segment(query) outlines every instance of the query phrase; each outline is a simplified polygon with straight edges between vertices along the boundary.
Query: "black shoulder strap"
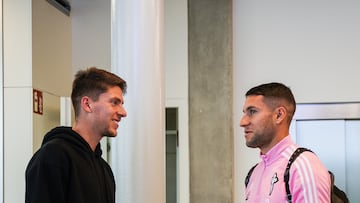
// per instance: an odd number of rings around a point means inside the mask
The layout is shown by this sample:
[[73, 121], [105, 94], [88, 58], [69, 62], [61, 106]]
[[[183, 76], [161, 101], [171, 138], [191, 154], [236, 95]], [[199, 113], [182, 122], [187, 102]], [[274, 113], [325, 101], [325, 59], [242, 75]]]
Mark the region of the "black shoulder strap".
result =
[[311, 150], [306, 148], [300, 147], [298, 148], [297, 148], [290, 158], [288, 162], [287, 166], [285, 170], [284, 177], [285, 186], [287, 195], [287, 202], [290, 203], [292, 202], [292, 196], [290, 190], [289, 184], [290, 174], [290, 167], [295, 160], [301, 153], [305, 151], [309, 151], [312, 152]]
[[249, 171], [245, 179], [245, 186], [246, 188], [249, 182], [250, 178], [250, 177], [253, 171], [257, 165], [256, 163]]

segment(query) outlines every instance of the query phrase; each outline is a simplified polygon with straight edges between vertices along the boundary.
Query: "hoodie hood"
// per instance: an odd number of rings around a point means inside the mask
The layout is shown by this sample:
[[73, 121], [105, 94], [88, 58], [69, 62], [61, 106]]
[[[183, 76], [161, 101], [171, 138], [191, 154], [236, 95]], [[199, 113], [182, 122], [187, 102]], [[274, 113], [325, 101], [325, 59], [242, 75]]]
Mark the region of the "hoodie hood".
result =
[[95, 152], [92, 151], [90, 146], [77, 132], [73, 131], [71, 127], [58, 127], [54, 128], [45, 135], [42, 144], [42, 146], [54, 139], [61, 139], [76, 145], [83, 149], [92, 153], [94, 153], [98, 156], [101, 156], [102, 152], [100, 145], [100, 143], [96, 146], [95, 151]]

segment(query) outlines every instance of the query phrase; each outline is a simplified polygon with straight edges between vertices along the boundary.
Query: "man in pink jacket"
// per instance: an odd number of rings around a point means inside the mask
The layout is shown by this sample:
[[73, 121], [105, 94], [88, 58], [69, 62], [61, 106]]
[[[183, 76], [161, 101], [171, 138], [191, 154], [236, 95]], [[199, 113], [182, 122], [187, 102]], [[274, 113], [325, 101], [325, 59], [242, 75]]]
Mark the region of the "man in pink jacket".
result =
[[[287, 202], [287, 198], [284, 180], [284, 173], [288, 162], [291, 155], [298, 147], [291, 139], [289, 135], [289, 127], [296, 108], [295, 99], [290, 89], [286, 86], [280, 83], [267, 83], [251, 88], [246, 94], [246, 100], [243, 109], [244, 113], [240, 121], [240, 126], [244, 128], [246, 144], [248, 147], [260, 149], [260, 156], [262, 161], [256, 166], [249, 180], [245, 193], [246, 203], [278, 203]], [[290, 169], [290, 173], [289, 186], [293, 203], [330, 203], [330, 177], [328, 171], [315, 154], [307, 151], [300, 154], [300, 156], [295, 160]]]

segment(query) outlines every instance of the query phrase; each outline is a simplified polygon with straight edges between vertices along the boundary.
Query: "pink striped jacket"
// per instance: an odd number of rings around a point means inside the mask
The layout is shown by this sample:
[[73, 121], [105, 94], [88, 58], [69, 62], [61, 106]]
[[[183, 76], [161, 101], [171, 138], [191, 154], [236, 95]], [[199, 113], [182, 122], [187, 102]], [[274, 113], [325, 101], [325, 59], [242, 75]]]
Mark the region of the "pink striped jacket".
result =
[[[260, 156], [262, 160], [255, 168], [251, 176], [245, 192], [246, 203], [286, 203], [286, 193], [284, 179], [284, 172], [289, 159], [292, 154], [298, 147], [292, 140], [290, 136], [287, 136], [266, 154]], [[311, 152], [304, 152], [295, 160], [290, 169], [290, 177], [289, 184], [293, 203], [330, 203], [330, 177], [328, 171], [315, 154]]]

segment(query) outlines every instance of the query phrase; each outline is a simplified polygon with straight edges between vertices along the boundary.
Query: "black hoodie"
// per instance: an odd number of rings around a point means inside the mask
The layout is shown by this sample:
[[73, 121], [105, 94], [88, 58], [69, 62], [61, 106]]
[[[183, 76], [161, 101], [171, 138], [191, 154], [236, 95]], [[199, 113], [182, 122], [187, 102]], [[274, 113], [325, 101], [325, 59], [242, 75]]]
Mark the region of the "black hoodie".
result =
[[93, 153], [87, 142], [77, 133], [69, 127], [58, 127], [53, 129], [45, 135], [41, 148], [34, 154], [27, 167], [26, 172], [26, 203], [115, 203], [115, 183], [113, 174], [110, 167], [101, 156], [102, 152], [99, 143]]

